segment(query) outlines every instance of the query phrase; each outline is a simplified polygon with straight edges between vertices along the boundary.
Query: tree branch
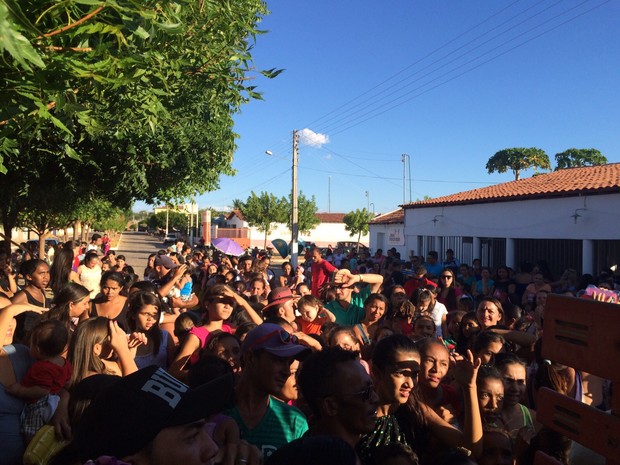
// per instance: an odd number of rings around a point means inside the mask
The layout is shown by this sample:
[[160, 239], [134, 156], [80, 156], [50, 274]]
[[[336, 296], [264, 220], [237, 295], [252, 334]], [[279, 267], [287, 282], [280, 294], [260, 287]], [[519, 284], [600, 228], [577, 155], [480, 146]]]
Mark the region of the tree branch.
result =
[[68, 47], [50, 46], [46, 46], [45, 48], [46, 50], [55, 51], [63, 51], [82, 52], [91, 52], [93, 49], [90, 47]]
[[82, 18], [55, 31], [50, 32], [43, 35], [36, 39], [40, 39], [50, 37], [64, 32], [70, 29], [87, 21], [96, 15], [104, 9], [104, 6], [100, 6]]

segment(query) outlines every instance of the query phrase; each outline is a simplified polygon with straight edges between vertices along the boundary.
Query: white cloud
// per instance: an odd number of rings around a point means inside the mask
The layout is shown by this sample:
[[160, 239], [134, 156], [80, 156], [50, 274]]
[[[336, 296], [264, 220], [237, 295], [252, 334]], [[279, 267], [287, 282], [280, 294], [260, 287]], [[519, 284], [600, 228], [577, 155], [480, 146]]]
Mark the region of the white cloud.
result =
[[332, 154], [328, 154], [324, 156], [323, 159], [326, 160], [331, 160], [333, 158]]
[[298, 132], [300, 142], [306, 145], [318, 148], [322, 147], [322, 145], [329, 143], [329, 137], [325, 134], [316, 133], [308, 128], [304, 128]]

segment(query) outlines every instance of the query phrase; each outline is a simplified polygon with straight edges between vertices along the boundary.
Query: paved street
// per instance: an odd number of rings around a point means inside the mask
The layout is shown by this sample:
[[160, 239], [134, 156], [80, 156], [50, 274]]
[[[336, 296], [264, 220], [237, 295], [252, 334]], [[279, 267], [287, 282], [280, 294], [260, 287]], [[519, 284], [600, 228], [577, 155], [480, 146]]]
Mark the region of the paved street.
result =
[[124, 231], [122, 235], [121, 239], [116, 251], [117, 256], [121, 254], [126, 256], [127, 264], [133, 267], [137, 275], [142, 278], [144, 270], [147, 264], [147, 259], [150, 254], [155, 253], [159, 250], [165, 248], [163, 244], [158, 238], [151, 236], [144, 232], [140, 232]]

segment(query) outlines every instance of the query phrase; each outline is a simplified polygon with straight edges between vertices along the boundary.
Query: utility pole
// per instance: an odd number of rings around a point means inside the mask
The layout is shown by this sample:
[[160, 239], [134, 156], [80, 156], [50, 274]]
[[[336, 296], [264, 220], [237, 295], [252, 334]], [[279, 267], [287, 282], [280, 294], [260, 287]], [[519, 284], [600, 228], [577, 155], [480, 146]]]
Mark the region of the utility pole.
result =
[[328, 213], [331, 213], [331, 176], [328, 176]]
[[407, 155], [408, 160], [409, 176], [409, 201], [411, 204], [412, 200], [412, 187], [411, 168], [411, 159], [409, 155]]
[[403, 165], [403, 204], [407, 203], [406, 202], [406, 164], [405, 162], [406, 158], [406, 154], [402, 154], [402, 158], [401, 158]]
[[291, 244], [291, 264], [293, 269], [296, 269], [298, 262], [298, 142], [297, 131], [293, 129], [293, 144], [292, 177], [292, 216], [291, 220], [292, 226], [291, 231], [292, 235]]
[[166, 221], [165, 232], [165, 236], [167, 236], [169, 228], [169, 207], [167, 202], [166, 204]]
[[407, 163], [408, 161], [409, 179], [409, 202], [412, 203], [412, 198], [411, 175], [411, 160], [409, 154], [402, 154], [403, 172], [403, 203], [407, 202], [406, 201], [406, 175]]

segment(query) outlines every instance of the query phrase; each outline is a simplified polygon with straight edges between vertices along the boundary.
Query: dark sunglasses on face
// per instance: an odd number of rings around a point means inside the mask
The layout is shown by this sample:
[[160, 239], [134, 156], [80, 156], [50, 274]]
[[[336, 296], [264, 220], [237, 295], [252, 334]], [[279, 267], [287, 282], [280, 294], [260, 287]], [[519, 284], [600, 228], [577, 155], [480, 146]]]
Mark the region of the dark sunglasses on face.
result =
[[214, 301], [212, 302], [216, 303], [229, 304], [227, 305], [235, 306], [236, 304], [235, 300], [229, 297], [218, 297], [212, 300]]
[[454, 277], [450, 275], [441, 275], [441, 278], [444, 279], [451, 279]]
[[367, 385], [364, 389], [354, 393], [348, 394], [342, 394], [336, 397], [357, 397], [363, 402], [368, 402], [372, 397], [374, 393], [374, 386], [371, 384]]

